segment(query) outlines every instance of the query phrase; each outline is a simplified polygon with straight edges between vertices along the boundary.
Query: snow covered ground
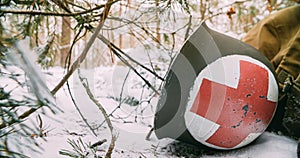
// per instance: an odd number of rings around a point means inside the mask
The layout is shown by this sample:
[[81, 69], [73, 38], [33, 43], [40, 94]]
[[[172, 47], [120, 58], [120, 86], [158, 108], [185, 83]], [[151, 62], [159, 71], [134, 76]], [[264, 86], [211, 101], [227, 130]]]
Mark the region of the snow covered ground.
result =
[[[264, 158], [268, 157], [277, 158], [293, 158], [297, 157], [297, 142], [287, 137], [266, 132], [253, 143], [244, 148], [231, 151], [215, 152], [204, 152], [194, 147], [187, 144], [168, 139], [158, 140], [153, 132], [149, 140], [145, 140], [146, 136], [153, 125], [153, 117], [158, 96], [154, 96], [149, 102], [145, 101], [140, 106], [128, 105], [135, 102], [125, 102], [118, 108], [120, 104], [116, 99], [120, 96], [120, 92], [123, 88], [123, 97], [130, 96], [133, 98], [141, 98], [145, 100], [152, 94], [145, 88], [142, 96], [140, 96], [143, 90], [142, 81], [131, 72], [127, 77], [128, 68], [121, 66], [114, 66], [112, 67], [102, 67], [86, 70], [81, 70], [82, 76], [88, 78], [90, 86], [97, 99], [105, 108], [108, 114], [113, 113], [112, 122], [114, 127], [118, 134], [115, 149], [111, 157], [145, 157], [149, 158], [156, 157], [194, 157], [217, 158], [221, 157], [232, 158]], [[85, 118], [91, 127], [95, 129], [96, 137], [91, 131], [84, 122], [72, 102], [66, 85], [56, 94], [57, 105], [63, 110], [64, 113], [41, 115], [47, 132], [46, 141], [41, 138], [35, 138], [42, 148], [41, 153], [36, 153], [29, 151], [27, 154], [32, 157], [54, 158], [67, 157], [59, 154], [62, 149], [72, 151], [72, 146], [68, 144], [68, 140], [78, 141], [80, 138], [83, 142], [92, 144], [105, 139], [108, 141], [97, 148], [97, 155], [104, 156], [109, 145], [111, 138], [110, 132], [105, 122], [102, 126], [98, 126], [103, 122], [104, 118], [94, 103], [90, 100], [77, 76], [75, 71], [75, 75], [69, 80], [72, 93], [79, 108]], [[59, 81], [63, 74], [63, 69], [59, 68], [53, 68], [47, 71], [46, 81], [51, 90]], [[123, 86], [123, 81], [126, 76], [128, 82]], [[89, 152], [90, 157], [94, 157]]]
[[[113, 66], [107, 67], [102, 66], [92, 69], [80, 69], [81, 76], [87, 79], [90, 88], [95, 97], [110, 116], [114, 129], [117, 134], [117, 138], [112, 157], [145, 157], [149, 158], [156, 157], [177, 157], [232, 158], [263, 158], [267, 157], [278, 158], [293, 158], [297, 157], [297, 141], [284, 136], [280, 136], [273, 133], [266, 132], [260, 136], [257, 140], [248, 146], [243, 148], [230, 151], [205, 151], [191, 145], [169, 139], [158, 140], [153, 132], [147, 141], [146, 137], [153, 125], [154, 115], [159, 96], [149, 89], [143, 80], [136, 75], [133, 71], [119, 63]], [[24, 154], [33, 158], [43, 157], [44, 158], [60, 158], [67, 157], [59, 153], [62, 151], [66, 153], [74, 153], [72, 144], [76, 143], [80, 152], [88, 157], [94, 157], [93, 153], [99, 156], [104, 156], [109, 146], [111, 139], [111, 134], [102, 114], [96, 105], [92, 102], [78, 77], [79, 73], [76, 71], [69, 80], [69, 85], [71, 93], [76, 105], [72, 101], [66, 84], [56, 93], [56, 105], [63, 111], [59, 111], [55, 114], [51, 113], [47, 108], [32, 115], [25, 122], [28, 126], [37, 127], [41, 122], [38, 118], [40, 115], [42, 122], [42, 132], [45, 134], [41, 137], [37, 135], [33, 137], [41, 148], [37, 153], [26, 149], [26, 146], [22, 146]], [[142, 61], [146, 66], [151, 67], [161, 76], [165, 75], [168, 66], [167, 62], [168, 55], [164, 56], [160, 51], [154, 50], [156, 53], [143, 54], [141, 50], [137, 49], [138, 52], [130, 52], [135, 54], [135, 59]], [[50, 90], [54, 88], [64, 76], [65, 70], [59, 67], [55, 67], [44, 71], [42, 77]], [[8, 78], [0, 78], [0, 85], [8, 91], [14, 89], [13, 95], [17, 98], [22, 99], [22, 94], [27, 93], [26, 89], [16, 88], [18, 86]], [[153, 77], [150, 73], [137, 67], [135, 67], [139, 73], [143, 75], [157, 90], [162, 82]], [[33, 147], [32, 141], [28, 141], [29, 134], [27, 138], [17, 135], [13, 142], [9, 142], [10, 146], [15, 149], [20, 148], [20, 146], [13, 147], [13, 144], [24, 144]], [[94, 151], [87, 147], [102, 141], [104, 143], [96, 147]], [[17, 73], [21, 74], [20, 78], [24, 77], [24, 73], [17, 68], [11, 67]], [[43, 90], [44, 87], [38, 86]], [[34, 75], [29, 77], [34, 78]]]

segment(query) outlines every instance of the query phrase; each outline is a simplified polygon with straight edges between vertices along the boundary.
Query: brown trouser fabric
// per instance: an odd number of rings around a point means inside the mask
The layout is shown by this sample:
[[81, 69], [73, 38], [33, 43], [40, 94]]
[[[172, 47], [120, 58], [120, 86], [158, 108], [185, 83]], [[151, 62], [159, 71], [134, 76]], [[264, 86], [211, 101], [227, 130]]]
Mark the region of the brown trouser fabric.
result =
[[300, 5], [287, 8], [270, 15], [261, 21], [250, 30], [244, 38], [243, 41], [256, 48], [267, 57], [274, 66], [277, 76], [280, 89], [280, 96], [277, 110], [269, 129], [283, 132], [285, 134], [294, 137], [300, 137], [300, 78], [299, 74], [300, 70]]

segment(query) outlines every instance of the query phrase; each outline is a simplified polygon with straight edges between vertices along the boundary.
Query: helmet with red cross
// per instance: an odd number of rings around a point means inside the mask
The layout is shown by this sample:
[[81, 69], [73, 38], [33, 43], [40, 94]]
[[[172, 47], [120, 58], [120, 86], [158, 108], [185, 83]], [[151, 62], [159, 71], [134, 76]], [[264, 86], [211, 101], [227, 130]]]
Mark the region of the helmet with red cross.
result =
[[238, 40], [215, 31], [208, 27], [203, 22], [200, 27], [189, 37], [175, 58], [169, 70], [164, 84], [162, 88], [156, 111], [154, 125], [155, 132], [158, 138], [163, 138], [167, 137], [196, 144], [203, 147], [209, 147], [217, 149], [232, 149], [241, 147], [250, 143], [266, 130], [275, 112], [278, 99], [278, 87], [275, 74], [274, 69], [269, 60], [254, 48]]

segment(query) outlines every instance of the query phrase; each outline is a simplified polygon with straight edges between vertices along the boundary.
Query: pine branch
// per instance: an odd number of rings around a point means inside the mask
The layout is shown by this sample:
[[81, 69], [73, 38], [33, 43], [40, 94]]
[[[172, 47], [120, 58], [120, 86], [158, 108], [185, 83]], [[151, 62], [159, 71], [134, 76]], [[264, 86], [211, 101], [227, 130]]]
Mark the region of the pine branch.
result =
[[52, 16], [76, 16], [85, 14], [90, 13], [97, 9], [99, 9], [102, 7], [98, 7], [88, 10], [80, 12], [70, 13], [62, 13], [48, 12], [37, 10], [5, 10], [7, 9], [3, 10], [4, 9], [0, 10], [0, 13], [4, 14], [8, 14], [8, 13], [12, 14], [25, 15], [35, 15]]
[[[4, 14], [8, 14], [8, 13], [12, 14], [27, 15], [36, 15], [53, 16], [76, 16], [90, 13], [96, 10], [98, 10], [104, 8], [106, 4], [105, 4], [101, 5], [97, 5], [97, 6], [91, 9], [80, 12], [78, 12], [72, 13], [68, 8], [56, 1], [52, 1], [65, 11], [68, 13], [63, 13], [47, 12], [39, 10], [16, 10], [0, 9], [0, 13]], [[108, 3], [107, 4], [110, 5], [111, 5], [119, 1], [120, 0], [114, 0], [116, 1], [111, 1]]]

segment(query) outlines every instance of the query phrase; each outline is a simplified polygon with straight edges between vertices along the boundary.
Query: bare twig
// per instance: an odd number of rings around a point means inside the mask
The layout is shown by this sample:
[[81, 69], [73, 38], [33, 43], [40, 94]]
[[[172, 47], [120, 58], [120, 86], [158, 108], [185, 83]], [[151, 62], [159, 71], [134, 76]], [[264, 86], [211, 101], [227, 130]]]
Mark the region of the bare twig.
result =
[[[74, 106], [75, 106], [75, 108], [84, 122], [90, 130], [96, 137], [97, 135], [96, 133], [90, 125], [87, 120], [84, 116], [80, 110], [80, 109], [77, 104], [75, 98], [74, 98], [68, 81], [66, 82], [67, 84], [67, 88], [69, 93]], [[72, 50], [75, 44], [82, 36], [81, 37], [79, 36], [83, 28], [84, 27], [81, 27], [78, 32], [75, 36], [75, 37], [71, 45], [71, 47], [69, 51], [68, 56], [66, 59], [67, 61], [65, 63], [67, 67], [68, 65], [68, 70], [70, 65], [71, 60], [71, 56]]]
[[153, 71], [141, 64], [135, 60], [125, 53], [119, 48], [116, 46], [111, 42], [103, 36], [99, 34], [98, 37], [100, 40], [110, 47], [113, 53], [127, 66], [134, 71], [134, 73], [140, 77], [147, 85], [150, 88], [157, 94], [159, 94], [159, 92], [152, 86], [148, 80], [147, 80], [139, 73], [137, 71], [127, 60], [122, 57], [120, 53], [121, 53], [130, 60], [134, 62], [143, 68], [157, 77], [162, 80], [164, 80], [163, 78], [158, 75]]
[[144, 69], [152, 74], [159, 79], [163, 81], [164, 79], [158, 75], [158, 74], [146, 67], [142, 64], [137, 61], [124, 52], [113, 43], [108, 40], [107, 38], [100, 34], [98, 35], [98, 39], [99, 39], [104, 43], [112, 48], [112, 50], [116, 50], [114, 51], [118, 53], [118, 54], [120, 53], [130, 60], [131, 61], [140, 66]]
[[186, 40], [189, 36], [191, 28], [192, 22], [192, 14], [191, 16], [190, 14], [189, 19], [186, 32], [184, 39]]
[[110, 145], [105, 157], [108, 158], [110, 158], [115, 145], [115, 142], [117, 138], [116, 133], [115, 133], [110, 119], [109, 118], [108, 113], [107, 115], [106, 111], [101, 104], [97, 101], [92, 93], [89, 88], [87, 79], [82, 77], [80, 73], [80, 69], [78, 69], [79, 78], [80, 78], [82, 84], [85, 88], [86, 92], [90, 98], [97, 106], [102, 113], [106, 121], [111, 133], [111, 137], [112, 137]]
[[86, 134], [81, 134], [74, 132], [72, 132], [66, 129], [67, 130], [64, 130], [66, 133], [70, 135], [81, 136], [81, 137], [85, 135]]
[[71, 63], [72, 51], [75, 45], [80, 39], [86, 35], [87, 31], [86, 28], [84, 33], [81, 37], [80, 35], [82, 32], [84, 28], [83, 25], [81, 28], [80, 26], [78, 33], [75, 35], [71, 45], [67, 56], [65, 60], [65, 66], [64, 66], [66, 69], [66, 66], [68, 71], [71, 65]]
[[78, 106], [73, 96], [68, 82], [67, 81], [67, 85], [70, 96], [73, 103], [73, 104], [78, 112], [80, 116], [84, 122], [95, 136], [97, 136], [97, 135], [93, 129], [89, 124], [87, 121], [87, 120], [83, 115]]
[[[128, 24], [132, 24], [137, 27], [139, 28], [147, 35], [156, 43], [161, 47], [165, 49], [166, 50], [168, 49], [166, 48], [165, 47], [151, 32], [152, 31], [148, 29], [142, 25], [140, 25], [136, 22], [138, 18], [143, 17], [141, 16], [136, 18], [132, 20], [116, 17], [112, 17], [114, 16], [108, 18], [114, 20], [115, 20]], [[111, 28], [112, 29], [116, 29], [116, 28], [126, 26], [125, 24], [120, 26], [119, 26], [115, 28]]]
[[[122, 103], [122, 99], [124, 87], [130, 72], [131, 71], [128, 71], [124, 79], [121, 89], [119, 99], [120, 101], [118, 106], [113, 110], [112, 111], [108, 116], [108, 117], [112, 116], [115, 111], [121, 107]], [[103, 121], [97, 128], [101, 127], [105, 121]]]
[[152, 89], [155, 93], [159, 95], [159, 93], [155, 88], [155, 87], [151, 85], [149, 81], [146, 79], [139, 73], [138, 72], [130, 63], [129, 65], [129, 62], [120, 55], [116, 50], [112, 49], [113, 53], [127, 66], [131, 69], [132, 69], [134, 73], [140, 77], [147, 85], [150, 89]]

